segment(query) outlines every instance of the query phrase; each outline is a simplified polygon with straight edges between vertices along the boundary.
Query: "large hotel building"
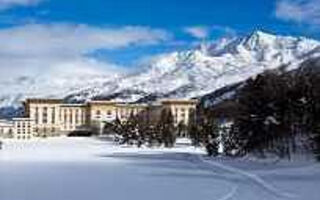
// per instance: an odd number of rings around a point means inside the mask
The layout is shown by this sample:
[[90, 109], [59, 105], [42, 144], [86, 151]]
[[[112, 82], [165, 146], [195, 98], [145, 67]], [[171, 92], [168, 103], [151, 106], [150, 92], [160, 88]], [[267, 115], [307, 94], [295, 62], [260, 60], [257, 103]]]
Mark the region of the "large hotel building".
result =
[[164, 109], [170, 110], [173, 115], [175, 125], [181, 123], [188, 124], [189, 120], [189, 115], [192, 110], [196, 109], [196, 100], [164, 100], [154, 104], [130, 104], [111, 101], [91, 101], [81, 104], [66, 104], [62, 99], [27, 99], [24, 103], [24, 116], [20, 118], [15, 118], [11, 120], [0, 120], [0, 137], [5, 137], [19, 139], [30, 139], [34, 137], [47, 137], [65, 135], [75, 131], [87, 131], [94, 126], [102, 134], [105, 122], [111, 122], [117, 118], [122, 121], [127, 119], [132, 114], [136, 115], [141, 114], [144, 120], [158, 120], [161, 112]]

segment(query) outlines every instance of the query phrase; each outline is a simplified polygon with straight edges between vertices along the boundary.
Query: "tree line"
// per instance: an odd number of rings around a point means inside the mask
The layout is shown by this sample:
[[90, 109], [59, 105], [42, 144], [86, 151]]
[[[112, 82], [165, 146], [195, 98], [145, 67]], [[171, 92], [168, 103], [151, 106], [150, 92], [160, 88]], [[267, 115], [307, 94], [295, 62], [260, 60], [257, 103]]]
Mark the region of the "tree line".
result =
[[119, 144], [136, 145], [140, 148], [143, 144], [150, 147], [157, 146], [172, 147], [175, 145], [177, 134], [180, 131], [179, 126], [177, 128], [174, 124], [174, 119], [172, 113], [170, 109], [162, 109], [159, 119], [152, 119], [152, 117], [147, 114], [143, 112], [136, 115], [131, 113], [127, 120], [120, 120], [118, 116], [114, 121], [106, 124], [104, 132], [108, 133], [112, 133], [116, 135], [116, 140]]
[[[220, 152], [227, 156], [243, 156], [249, 154], [254, 154], [263, 157], [270, 153], [278, 155], [280, 157], [290, 159], [293, 154], [302, 151], [309, 153], [313, 153], [320, 161], [320, 62], [318, 58], [304, 63], [296, 70], [287, 72], [284, 67], [276, 70], [267, 71], [248, 80], [238, 89], [233, 99], [225, 101], [212, 107], [206, 107], [201, 104], [199, 104], [196, 110], [190, 113], [188, 124], [184, 124], [174, 125], [174, 119], [170, 110], [163, 110], [159, 118], [156, 122], [148, 119], [142, 119], [143, 116], [135, 115], [131, 114], [128, 120], [122, 122], [118, 119], [106, 126], [113, 132], [119, 136], [119, 143], [124, 144], [134, 144], [140, 145], [173, 147], [178, 133], [182, 131], [186, 132], [191, 139], [194, 146], [201, 146], [206, 148], [209, 155], [218, 155]], [[222, 143], [223, 150], [219, 152]]]
[[223, 110], [224, 115], [229, 115], [233, 122], [228, 134], [225, 138], [225, 154], [243, 156], [241, 155], [253, 154], [265, 157], [270, 153], [278, 155], [279, 157], [291, 159], [292, 155], [299, 153], [306, 154], [313, 153], [317, 159], [320, 159], [320, 70], [320, 63], [318, 59], [306, 61], [296, 70], [287, 73], [283, 68], [267, 71], [257, 76], [246, 81], [236, 94], [231, 104], [232, 110]]

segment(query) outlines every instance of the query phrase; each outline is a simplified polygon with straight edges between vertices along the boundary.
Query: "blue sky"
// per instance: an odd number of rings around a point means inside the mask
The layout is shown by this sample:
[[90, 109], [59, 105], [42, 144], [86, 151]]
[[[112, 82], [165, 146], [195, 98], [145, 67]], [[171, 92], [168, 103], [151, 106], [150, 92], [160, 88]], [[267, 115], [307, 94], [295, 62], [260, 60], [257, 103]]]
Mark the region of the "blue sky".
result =
[[[204, 40], [215, 40], [224, 36], [244, 35], [258, 29], [277, 34], [312, 37], [320, 40], [320, 0], [196, 0], [78, 0], [0, 0], [0, 40], [6, 40], [7, 50], [0, 50], [0, 64], [4, 66], [13, 64], [6, 59], [20, 57], [13, 65], [22, 65], [27, 69], [32, 65], [41, 65], [39, 61], [47, 62], [48, 60], [60, 63], [77, 61], [84, 65], [92, 63], [92, 59], [99, 64], [107, 64], [115, 68], [120, 67], [132, 67], [140, 60], [147, 57], [163, 53], [191, 48], [194, 44]], [[31, 63], [24, 63], [26, 57], [28, 62], [33, 59]], [[107, 66], [97, 66], [102, 69]], [[29, 43], [42, 45], [28, 45]]]
[[[311, 32], [306, 32], [295, 23], [288, 23], [276, 17], [275, 14], [276, 6], [279, 1], [275, 0], [243, 0], [239, 1], [233, 0], [199, 0], [197, 1], [191, 0], [97, 0], [38, 0], [40, 3], [32, 6], [21, 6], [17, 5], [2, 11], [0, 17], [9, 19], [11, 17], [13, 21], [17, 20], [22, 22], [32, 20], [43, 23], [67, 22], [88, 24], [98, 26], [120, 26], [131, 25], [157, 27], [177, 31], [182, 27], [200, 25], [228, 27], [232, 28], [240, 32], [249, 32], [256, 29], [263, 29], [278, 33], [307, 35], [317, 37], [317, 35]], [[1, 26], [10, 25], [12, 21], [8, 23], [4, 19]], [[14, 1], [33, 1], [31, 0], [11, 0]], [[289, 0], [294, 2], [296, 0]]]

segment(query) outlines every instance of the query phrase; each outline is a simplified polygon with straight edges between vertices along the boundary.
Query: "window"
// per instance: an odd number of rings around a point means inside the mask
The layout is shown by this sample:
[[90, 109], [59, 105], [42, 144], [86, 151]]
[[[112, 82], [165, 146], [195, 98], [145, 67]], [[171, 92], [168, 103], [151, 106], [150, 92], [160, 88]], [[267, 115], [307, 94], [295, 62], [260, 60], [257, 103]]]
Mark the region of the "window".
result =
[[99, 110], [96, 111], [96, 116], [95, 116], [98, 120], [101, 116], [101, 111]]
[[112, 115], [112, 111], [110, 110], [108, 110], [107, 113], [107, 115]]
[[55, 108], [52, 108], [51, 119], [52, 124], [55, 124]]
[[62, 111], [60, 111], [59, 114], [59, 120], [62, 121]]
[[45, 124], [49, 123], [48, 122], [47, 116], [48, 118], [47, 114], [48, 115], [47, 111], [48, 113], [48, 109], [49, 108], [45, 107], [43, 109], [43, 123]]
[[69, 117], [69, 121], [71, 125], [73, 122], [73, 116], [71, 112], [70, 112]]
[[75, 120], [75, 124], [78, 124], [79, 123], [79, 119], [77, 114], [76, 113]]
[[82, 123], [85, 123], [86, 117], [85, 113], [82, 113], [82, 121], [81, 119]]
[[75, 123], [78, 124], [79, 122], [79, 110], [76, 110]]
[[68, 111], [64, 110], [63, 115], [63, 122], [66, 123], [67, 121], [67, 112]]
[[39, 124], [39, 109], [37, 106], [35, 109], [35, 123], [38, 124]]

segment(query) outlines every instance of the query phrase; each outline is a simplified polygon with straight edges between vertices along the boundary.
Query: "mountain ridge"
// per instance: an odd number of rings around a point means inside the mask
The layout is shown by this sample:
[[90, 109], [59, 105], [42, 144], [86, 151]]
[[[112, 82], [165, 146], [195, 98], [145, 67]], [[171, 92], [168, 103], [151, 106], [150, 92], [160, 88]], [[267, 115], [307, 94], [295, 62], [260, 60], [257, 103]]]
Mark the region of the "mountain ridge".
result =
[[41, 89], [38, 94], [34, 93], [26, 94], [22, 92], [23, 88], [39, 82], [24, 77], [14, 84], [17, 89], [19, 85], [23, 85], [19, 93], [10, 95], [0, 94], [0, 108], [16, 106], [18, 102], [28, 97], [50, 97], [65, 98], [66, 101], [73, 102], [82, 102], [94, 99], [100, 99], [115, 100], [129, 102], [136, 102], [153, 101], [163, 98], [197, 98], [211, 93], [221, 88], [241, 82], [266, 70], [273, 69], [286, 65], [288, 71], [297, 68], [301, 62], [314, 57], [320, 56], [320, 42], [315, 40], [302, 37], [282, 36], [274, 35], [260, 31], [256, 31], [246, 36], [231, 38], [223, 38], [215, 42], [203, 45], [194, 49], [183, 51], [178, 51], [161, 55], [154, 59], [149, 64], [143, 71], [127, 75], [106, 76], [102, 75], [97, 79], [94, 74], [89, 77], [85, 77], [77, 84], [78, 80], [76, 76], [75, 82], [72, 86], [68, 86], [62, 91], [55, 91], [55, 85], [50, 86], [51, 92], [46, 91], [45, 95], [40, 92], [46, 90], [46, 88]]
[[[119, 81], [118, 85], [113, 88], [118, 93], [122, 91], [135, 90], [141, 93], [165, 95], [177, 93], [171, 98], [182, 98], [180, 97], [190, 98], [203, 95], [230, 84], [236, 83], [237, 81], [226, 80], [227, 75], [234, 80], [242, 81], [251, 76], [262, 72], [267, 69], [273, 69], [283, 65], [296, 65], [309, 57], [319, 53], [320, 42], [302, 37], [279, 36], [273, 35], [259, 31], [256, 31], [248, 36], [239, 38], [231, 39], [218, 47], [214, 44], [209, 45], [206, 49], [200, 48], [179, 52], [175, 52], [161, 56], [149, 66], [149, 70], [128, 78]], [[99, 88], [96, 93], [91, 93], [90, 89], [74, 95], [75, 98], [81, 99], [90, 99], [95, 96], [108, 96], [111, 91], [105, 88]], [[125, 99], [117, 99], [127, 101], [138, 101], [140, 94], [136, 93], [137, 96]], [[191, 88], [192, 86], [195, 90], [182, 93], [174, 92], [186, 88]], [[243, 79], [238, 77], [243, 75]]]

